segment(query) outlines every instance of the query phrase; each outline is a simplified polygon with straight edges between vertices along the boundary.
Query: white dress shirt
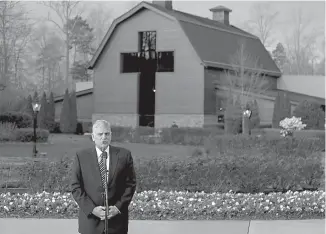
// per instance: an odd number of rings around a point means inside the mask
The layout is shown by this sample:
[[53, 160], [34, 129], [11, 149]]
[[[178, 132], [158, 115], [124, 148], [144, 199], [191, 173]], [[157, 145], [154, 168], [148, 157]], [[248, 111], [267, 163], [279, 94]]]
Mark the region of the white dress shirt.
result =
[[[109, 150], [109, 145], [105, 151], [107, 152], [107, 175], [108, 177], [109, 167], [109, 163], [110, 159], [109, 155], [110, 157]], [[100, 162], [102, 158], [101, 156], [102, 152], [102, 151], [96, 147], [95, 147], [96, 149], [98, 161], [98, 162], [100, 166]]]

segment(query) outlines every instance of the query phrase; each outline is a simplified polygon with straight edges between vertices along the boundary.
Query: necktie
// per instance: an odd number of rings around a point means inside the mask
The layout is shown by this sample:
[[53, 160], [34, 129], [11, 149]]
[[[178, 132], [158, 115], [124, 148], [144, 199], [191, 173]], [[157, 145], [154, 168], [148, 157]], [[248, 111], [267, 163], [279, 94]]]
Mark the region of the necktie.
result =
[[101, 155], [100, 166], [100, 170], [102, 182], [103, 188], [107, 189], [105, 188], [107, 187], [105, 181], [105, 180], [107, 168], [105, 168], [104, 160], [106, 160], [107, 156], [107, 152], [103, 152]]

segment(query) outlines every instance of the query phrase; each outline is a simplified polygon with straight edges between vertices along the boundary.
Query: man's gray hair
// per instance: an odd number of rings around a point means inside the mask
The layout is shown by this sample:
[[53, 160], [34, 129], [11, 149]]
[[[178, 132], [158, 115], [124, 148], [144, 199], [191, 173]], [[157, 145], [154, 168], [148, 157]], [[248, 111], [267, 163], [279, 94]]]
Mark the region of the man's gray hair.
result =
[[94, 133], [94, 129], [101, 127], [111, 128], [111, 126], [109, 122], [105, 120], [96, 120], [95, 123], [94, 122], [92, 129]]

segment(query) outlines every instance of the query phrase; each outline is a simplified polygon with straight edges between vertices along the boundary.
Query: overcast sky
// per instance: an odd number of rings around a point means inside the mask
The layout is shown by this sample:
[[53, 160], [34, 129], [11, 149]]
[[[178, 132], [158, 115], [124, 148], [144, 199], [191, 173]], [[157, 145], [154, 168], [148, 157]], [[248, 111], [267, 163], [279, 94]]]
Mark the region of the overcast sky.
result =
[[[311, 2], [305, 1], [274, 1], [270, 3], [274, 9], [279, 12], [277, 19], [276, 26], [274, 27], [276, 42], [280, 41], [284, 43], [285, 38], [284, 37], [285, 33], [290, 26], [291, 30], [293, 20], [291, 18], [295, 10], [301, 9], [305, 20], [309, 20], [311, 21], [307, 29], [308, 31], [317, 28], [325, 30], [325, 1], [319, 1]], [[230, 23], [241, 28], [242, 28], [244, 22], [250, 19], [250, 9], [254, 2], [252, 1], [173, 1], [173, 7], [178, 10], [204, 17], [211, 18], [212, 14], [209, 10], [211, 8], [220, 5], [225, 6], [233, 10], [230, 14]], [[111, 17], [115, 18], [126, 12], [131, 7], [139, 1], [134, 2], [134, 4], [126, 1], [103, 1], [99, 2], [91, 1], [92, 4], [104, 4], [112, 8], [112, 13]], [[48, 9], [41, 5], [34, 2], [26, 2], [26, 3], [35, 16], [46, 16], [48, 13]]]

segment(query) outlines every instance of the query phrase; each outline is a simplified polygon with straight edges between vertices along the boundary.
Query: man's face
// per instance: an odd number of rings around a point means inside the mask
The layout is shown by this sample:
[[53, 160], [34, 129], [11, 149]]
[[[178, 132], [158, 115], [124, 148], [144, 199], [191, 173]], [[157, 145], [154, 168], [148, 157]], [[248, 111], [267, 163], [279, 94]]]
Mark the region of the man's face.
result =
[[94, 128], [92, 135], [92, 139], [97, 147], [103, 151], [107, 148], [111, 141], [111, 128], [104, 125], [99, 125], [98, 127]]

